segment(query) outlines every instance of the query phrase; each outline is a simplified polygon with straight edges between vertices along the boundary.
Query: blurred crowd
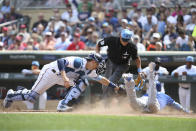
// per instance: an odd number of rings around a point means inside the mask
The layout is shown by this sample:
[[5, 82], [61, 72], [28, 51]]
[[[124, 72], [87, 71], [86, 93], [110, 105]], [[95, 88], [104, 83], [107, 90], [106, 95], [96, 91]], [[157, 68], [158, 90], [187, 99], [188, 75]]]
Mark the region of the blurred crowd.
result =
[[[163, 1], [158, 5], [155, 3], [146, 8], [141, 8], [137, 2], [131, 3], [130, 8], [122, 8], [120, 5], [119, 0], [80, 0], [79, 2], [76, 0], [69, 1], [69, 0], [64, 1], [65, 8], [61, 14], [58, 8], [54, 9], [49, 20], [45, 18], [45, 14], [41, 12], [37, 15], [37, 19], [32, 25], [28, 32], [26, 28], [30, 25], [20, 24], [18, 29], [15, 24], [8, 25], [1, 27], [0, 46], [0, 50], [73, 50], [94, 50], [98, 40], [111, 36], [117, 36], [120, 34], [121, 30], [126, 28], [132, 30], [132, 42], [137, 45], [139, 51], [196, 51], [196, 2], [192, 2], [190, 1], [187, 7], [183, 7], [179, 4], [174, 5], [174, 7], [167, 6], [167, 0]], [[0, 24], [13, 20], [22, 19], [23, 15], [16, 12], [14, 7], [10, 6], [10, 0], [5, 0], [1, 8], [0, 15]], [[105, 48], [101, 50], [107, 50]]]

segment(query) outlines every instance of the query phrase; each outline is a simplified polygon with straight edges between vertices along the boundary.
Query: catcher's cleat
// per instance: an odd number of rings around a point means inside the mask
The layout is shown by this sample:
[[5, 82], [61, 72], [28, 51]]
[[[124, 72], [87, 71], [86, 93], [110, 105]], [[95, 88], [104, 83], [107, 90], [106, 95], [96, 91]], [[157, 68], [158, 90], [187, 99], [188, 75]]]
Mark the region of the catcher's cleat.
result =
[[8, 90], [7, 94], [3, 102], [3, 107], [5, 108], [9, 108], [11, 105], [13, 101], [9, 98], [10, 96], [10, 95], [14, 94], [14, 92], [11, 88], [10, 90]]
[[67, 105], [62, 103], [63, 100], [62, 100], [60, 101], [59, 102], [59, 103], [57, 107], [57, 111], [60, 112], [69, 112], [73, 110], [73, 108], [68, 106]]

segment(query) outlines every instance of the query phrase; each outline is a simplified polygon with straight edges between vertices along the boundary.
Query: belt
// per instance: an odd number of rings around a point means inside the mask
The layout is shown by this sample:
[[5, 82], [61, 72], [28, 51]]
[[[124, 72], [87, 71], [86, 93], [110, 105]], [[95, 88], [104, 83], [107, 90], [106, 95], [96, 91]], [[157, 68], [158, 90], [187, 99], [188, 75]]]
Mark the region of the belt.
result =
[[58, 73], [55, 69], [52, 69], [51, 71], [58, 76], [62, 74]]
[[186, 90], [191, 89], [188, 87], [180, 87]]

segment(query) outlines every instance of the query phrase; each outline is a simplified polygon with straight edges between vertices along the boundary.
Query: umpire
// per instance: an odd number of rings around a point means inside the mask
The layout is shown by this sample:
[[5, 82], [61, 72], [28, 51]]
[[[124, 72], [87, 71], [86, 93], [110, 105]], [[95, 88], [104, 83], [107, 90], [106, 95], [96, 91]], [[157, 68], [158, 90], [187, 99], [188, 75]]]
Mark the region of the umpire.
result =
[[[108, 46], [107, 53], [108, 59], [106, 63], [106, 68], [105, 77], [116, 84], [120, 79], [121, 78], [123, 73], [124, 73], [128, 70], [130, 59], [131, 58], [135, 61], [137, 66], [138, 72], [139, 75], [141, 71], [141, 61], [139, 55], [138, 57], [137, 49], [136, 45], [131, 42], [130, 43], [131, 36], [132, 38], [132, 33], [131, 31], [127, 29], [123, 29], [121, 32], [120, 37], [116, 37], [112, 36], [111, 37], [107, 37], [99, 41], [96, 46], [96, 52], [99, 53], [100, 53], [100, 48], [104, 46]], [[103, 97], [105, 98], [112, 95], [113, 91], [111, 88], [109, 88], [103, 87]]]

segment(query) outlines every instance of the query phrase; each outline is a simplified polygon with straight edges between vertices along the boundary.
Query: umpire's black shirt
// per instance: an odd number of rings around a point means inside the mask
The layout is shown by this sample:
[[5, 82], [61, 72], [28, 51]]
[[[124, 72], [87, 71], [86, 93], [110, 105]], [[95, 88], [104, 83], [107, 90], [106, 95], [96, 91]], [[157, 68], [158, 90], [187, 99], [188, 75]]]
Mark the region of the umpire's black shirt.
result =
[[108, 46], [108, 50], [107, 51], [108, 57], [113, 63], [118, 64], [128, 64], [131, 56], [133, 60], [134, 60], [138, 58], [137, 49], [136, 45], [131, 42], [127, 42], [129, 43], [125, 46], [122, 45], [120, 41], [120, 37], [106, 37], [108, 38], [104, 38], [104, 39], [99, 41], [98, 44], [99, 47], [106, 46]]

